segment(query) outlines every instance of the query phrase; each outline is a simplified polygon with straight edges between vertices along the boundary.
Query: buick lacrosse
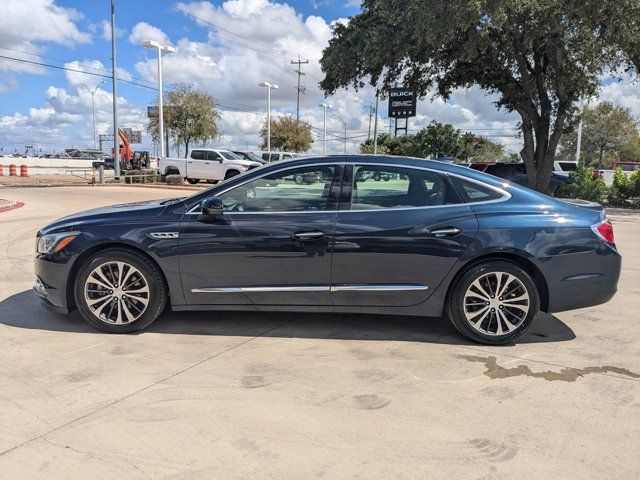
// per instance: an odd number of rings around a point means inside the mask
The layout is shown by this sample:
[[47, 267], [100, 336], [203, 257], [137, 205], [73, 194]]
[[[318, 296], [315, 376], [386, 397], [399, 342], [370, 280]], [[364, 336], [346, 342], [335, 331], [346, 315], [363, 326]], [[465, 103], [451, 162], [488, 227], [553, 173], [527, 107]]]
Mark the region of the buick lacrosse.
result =
[[616, 291], [621, 265], [610, 224], [601, 206], [572, 204], [467, 168], [422, 159], [376, 156], [327, 156], [278, 162], [253, 170], [187, 198], [120, 205], [88, 211], [55, 221], [37, 233], [34, 289], [46, 309], [65, 314], [76, 308], [91, 325], [108, 332], [128, 333], [149, 326], [169, 304], [173, 310], [233, 310], [349, 312], [437, 317], [446, 315], [458, 331], [471, 340], [489, 344], [511, 343], [529, 331], [540, 311], [558, 312], [607, 302]]

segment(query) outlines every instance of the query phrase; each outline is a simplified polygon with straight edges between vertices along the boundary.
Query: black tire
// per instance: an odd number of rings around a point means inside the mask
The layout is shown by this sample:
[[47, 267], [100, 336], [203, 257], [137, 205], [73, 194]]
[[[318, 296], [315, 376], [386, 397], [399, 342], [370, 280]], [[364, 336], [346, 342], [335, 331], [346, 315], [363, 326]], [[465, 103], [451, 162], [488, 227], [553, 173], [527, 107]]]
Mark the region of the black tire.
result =
[[216, 180], [207, 180], [205, 181], [209, 184], [216, 184], [220, 181]]
[[236, 170], [228, 170], [225, 175], [225, 179], [228, 179], [236, 176], [240, 174], [240, 172]]
[[[540, 310], [540, 297], [537, 286], [527, 271], [513, 262], [502, 260], [490, 260], [473, 266], [460, 276], [450, 291], [446, 308], [448, 317], [456, 329], [469, 340], [488, 345], [497, 345], [513, 343], [526, 334], [534, 323]], [[508, 296], [521, 296], [522, 288], [526, 289], [528, 299], [526, 304], [516, 302], [528, 307], [526, 314], [517, 322], [514, 330], [504, 334], [498, 334], [498, 327], [503, 331], [507, 330], [505, 320], [500, 320], [499, 312], [494, 315], [490, 309], [487, 319], [482, 322], [479, 330], [472, 326], [472, 322], [475, 318], [468, 320], [465, 314], [466, 309], [477, 308], [479, 312], [484, 309], [484, 305], [478, 307], [465, 305], [465, 295], [473, 282], [481, 278], [483, 282], [488, 282], [492, 278], [497, 280], [498, 276], [485, 275], [497, 272], [513, 275], [519, 281], [514, 283], [515, 287], [521, 289]], [[517, 313], [522, 311], [518, 308], [509, 307], [510, 311]], [[485, 292], [490, 294], [492, 286], [489, 282]], [[506, 278], [502, 275], [499, 279], [506, 283]], [[510, 312], [509, 318], [517, 318]], [[499, 303], [498, 299], [490, 300]], [[495, 305], [487, 306], [488, 310]], [[505, 311], [501, 305], [501, 311]], [[472, 310], [470, 314], [476, 312]]]
[[[92, 256], [81, 266], [75, 281], [74, 290], [75, 303], [79, 311], [85, 320], [98, 329], [110, 333], [127, 333], [143, 329], [156, 320], [166, 307], [168, 295], [168, 288], [162, 273], [157, 265], [143, 256], [122, 248], [109, 248]], [[148, 305], [140, 317], [128, 323], [120, 324], [111, 323], [97, 318], [85, 300], [85, 284], [92, 271], [101, 265], [110, 262], [123, 262], [134, 267], [141, 273], [149, 288]]]
[[191, 178], [185, 178], [188, 183], [192, 185], [198, 184], [200, 180], [199, 179]]

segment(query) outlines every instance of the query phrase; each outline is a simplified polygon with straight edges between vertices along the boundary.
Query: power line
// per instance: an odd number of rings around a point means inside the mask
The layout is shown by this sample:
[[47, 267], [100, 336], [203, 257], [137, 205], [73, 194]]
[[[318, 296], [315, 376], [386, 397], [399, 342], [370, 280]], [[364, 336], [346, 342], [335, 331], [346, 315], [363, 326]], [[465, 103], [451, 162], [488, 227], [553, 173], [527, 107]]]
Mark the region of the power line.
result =
[[[39, 54], [32, 52], [26, 51], [5, 47], [0, 46], [0, 50], [1, 49], [9, 50], [17, 53], [21, 53], [41, 58], [67, 63], [80, 62], [77, 60], [65, 60]], [[78, 64], [84, 68], [98, 71], [108, 75], [109, 79], [111, 76], [111, 71], [102, 68]], [[151, 82], [128, 74], [124, 74], [120, 73], [117, 79], [121, 80], [123, 76], [133, 81], [144, 82], [151, 83]], [[85, 73], [90, 73], [88, 72], [82, 72]], [[17, 60], [21, 59], [15, 58]]]
[[[45, 67], [74, 72], [104, 78], [112, 78], [112, 75], [102, 74], [75, 69], [68, 67], [44, 63], [45, 62], [39, 62], [2, 55], [0, 55], [0, 58], [3, 59]], [[118, 80], [123, 82], [141, 87], [153, 90], [157, 90], [157, 88], [142, 84], [137, 82], [124, 79], [119, 76], [115, 76]]]

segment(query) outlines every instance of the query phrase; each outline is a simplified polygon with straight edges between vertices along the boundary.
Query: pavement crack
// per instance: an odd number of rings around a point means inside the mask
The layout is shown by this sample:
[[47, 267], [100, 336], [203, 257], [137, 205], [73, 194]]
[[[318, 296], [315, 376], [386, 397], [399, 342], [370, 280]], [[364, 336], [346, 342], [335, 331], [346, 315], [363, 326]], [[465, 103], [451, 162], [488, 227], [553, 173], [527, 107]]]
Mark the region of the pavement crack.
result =
[[10, 448], [0, 452], [0, 457], [34, 441], [45, 437], [77, 422], [87, 418], [97, 413], [121, 402], [137, 395], [155, 386], [165, 382], [197, 367], [209, 361], [244, 345], [271, 332], [276, 330], [287, 324], [294, 320], [288, 320], [273, 327], [267, 329], [257, 335], [246, 339], [236, 344], [193, 364], [158, 380], [133, 392], [118, 398], [95, 409], [87, 413], [77, 417], [67, 422]]

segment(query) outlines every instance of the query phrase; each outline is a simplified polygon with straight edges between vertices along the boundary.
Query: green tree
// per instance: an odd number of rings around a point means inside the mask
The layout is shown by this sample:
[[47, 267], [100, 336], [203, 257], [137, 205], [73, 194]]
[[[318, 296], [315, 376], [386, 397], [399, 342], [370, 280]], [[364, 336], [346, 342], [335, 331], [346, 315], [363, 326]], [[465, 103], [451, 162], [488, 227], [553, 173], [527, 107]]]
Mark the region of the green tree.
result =
[[561, 195], [571, 198], [575, 198], [598, 202], [602, 202], [607, 194], [607, 188], [602, 177], [594, 177], [594, 168], [586, 166], [584, 162], [580, 161], [576, 169], [569, 174], [570, 183], [562, 187]]
[[[329, 45], [324, 51], [321, 63], [325, 76], [320, 85], [328, 95], [346, 86], [363, 87], [365, 82], [384, 90], [401, 82], [423, 96], [434, 88], [437, 95], [447, 98], [454, 89], [479, 85], [484, 91], [498, 95], [497, 107], [520, 114], [524, 148], [519, 152], [526, 165], [531, 186], [547, 194], [557, 148], [567, 123], [575, 115], [578, 99], [596, 95], [600, 75], [609, 68], [632, 67], [636, 47], [611, 34], [605, 35], [587, 16], [599, 7], [594, 0], [590, 0], [591, 10], [583, 6], [580, 0], [534, 0], [520, 1], [462, 0], [454, 2], [439, 0], [363, 0], [361, 13], [344, 23], [336, 22]], [[610, 8], [599, 22], [607, 27], [628, 22], [628, 13], [616, 5], [620, 0], [600, 0], [601, 4]], [[626, 5], [637, 6], [637, 0], [621, 0]], [[637, 25], [637, 15], [631, 20]]]
[[[585, 108], [582, 116], [583, 122], [583, 129], [581, 145], [581, 156], [589, 165], [608, 165], [611, 161], [622, 160], [634, 160], [633, 156], [640, 154], [639, 142], [640, 134], [638, 128], [638, 123], [631, 113], [630, 109], [613, 105], [609, 102], [602, 102], [596, 106]], [[563, 137], [561, 151], [565, 154], [570, 155], [575, 154], [577, 139], [577, 129], [573, 130]], [[628, 158], [631, 154], [632, 158]]]
[[[504, 150], [504, 146], [494, 143], [487, 139], [459, 129], [455, 129], [452, 125], [439, 123], [434, 121], [414, 135], [404, 135], [396, 137], [386, 134], [378, 135], [378, 153], [403, 156], [410, 156], [424, 158], [454, 157], [457, 161], [503, 161], [507, 160]], [[373, 153], [373, 140], [368, 140], [361, 145], [361, 153]]]
[[[185, 84], [176, 84], [169, 87], [163, 98], [164, 127], [169, 133], [174, 145], [179, 149], [184, 144], [186, 158], [191, 144], [203, 144], [219, 137], [220, 133], [219, 125], [220, 115], [215, 103], [214, 97], [203, 91], [196, 90], [193, 86]], [[158, 116], [154, 115], [148, 118], [147, 130], [157, 143], [159, 133]]]
[[[275, 117], [271, 118], [271, 149], [293, 152], [305, 152], [309, 150], [313, 141], [310, 124], [297, 120], [291, 116], [284, 115], [284, 116]], [[267, 126], [265, 121], [260, 132], [262, 140], [262, 149], [267, 149]]]

